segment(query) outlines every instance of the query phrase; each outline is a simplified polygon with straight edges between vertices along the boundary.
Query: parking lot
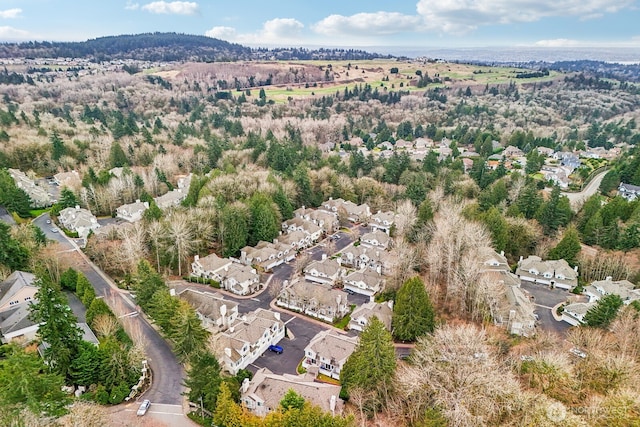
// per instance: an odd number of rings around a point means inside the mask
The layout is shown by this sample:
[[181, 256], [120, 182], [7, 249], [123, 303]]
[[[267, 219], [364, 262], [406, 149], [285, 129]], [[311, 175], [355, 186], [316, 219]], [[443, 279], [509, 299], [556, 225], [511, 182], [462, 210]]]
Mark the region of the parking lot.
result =
[[567, 330], [571, 327], [567, 322], [555, 320], [552, 314], [552, 308], [561, 303], [566, 302], [569, 297], [573, 295], [568, 291], [556, 288], [552, 289], [545, 285], [522, 281], [521, 288], [533, 296], [533, 302], [536, 307], [536, 311], [538, 315], [538, 328], [547, 331], [553, 331], [561, 335], [565, 335]]

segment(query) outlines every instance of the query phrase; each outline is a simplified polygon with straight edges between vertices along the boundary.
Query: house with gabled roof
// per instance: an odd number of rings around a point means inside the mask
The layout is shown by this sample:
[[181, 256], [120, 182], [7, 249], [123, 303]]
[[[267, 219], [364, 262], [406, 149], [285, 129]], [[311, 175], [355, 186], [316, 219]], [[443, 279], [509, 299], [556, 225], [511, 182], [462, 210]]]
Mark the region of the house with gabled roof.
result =
[[179, 293], [179, 298], [187, 302], [195, 311], [205, 328], [210, 331], [215, 332], [227, 329], [229, 325], [233, 324], [236, 320], [238, 316], [238, 305], [236, 302], [224, 299], [223, 295], [217, 292], [206, 292], [190, 288], [188, 288]]
[[346, 293], [339, 290], [328, 285], [315, 282], [311, 282], [299, 279], [294, 279], [289, 283], [285, 283], [276, 300], [276, 305], [286, 308], [329, 322], [333, 322], [349, 313], [350, 307]]
[[386, 234], [390, 234], [390, 231], [396, 220], [397, 215], [394, 213], [389, 211], [385, 212], [379, 210], [376, 214], [372, 215], [369, 221], [369, 224], [373, 231], [380, 230], [386, 233]]
[[356, 308], [351, 314], [351, 319], [348, 325], [348, 329], [362, 332], [366, 327], [373, 316], [377, 317], [384, 325], [387, 330], [391, 331], [393, 311], [393, 301], [392, 300], [381, 303], [376, 303], [375, 301], [371, 301]]
[[585, 287], [583, 293], [589, 297], [589, 302], [596, 302], [606, 295], [612, 295], [612, 294], [620, 296], [624, 304], [627, 305], [636, 300], [640, 300], [640, 289], [635, 289], [635, 285], [631, 282], [627, 280], [612, 280], [612, 277], [608, 276], [605, 280], [594, 281], [589, 286]]
[[30, 197], [30, 206], [33, 208], [37, 208], [50, 206], [53, 202], [52, 195], [44, 188], [36, 184], [36, 182], [30, 178], [23, 172], [16, 169], [8, 168], [7, 171], [14, 181], [16, 186], [24, 191]]
[[304, 233], [309, 236], [309, 241], [313, 243], [317, 242], [322, 236], [323, 232], [323, 228], [317, 225], [311, 221], [300, 217], [295, 217], [282, 223], [282, 229], [284, 233], [290, 233], [295, 231], [299, 231]]
[[128, 204], [124, 204], [116, 209], [116, 217], [121, 218], [129, 222], [136, 222], [141, 220], [146, 210], [149, 209], [149, 202], [141, 202], [140, 200], [136, 200], [136, 202]]
[[168, 192], [160, 196], [154, 198], [154, 201], [158, 207], [162, 210], [177, 206], [187, 197], [188, 188], [186, 189], [179, 188]]
[[355, 351], [359, 341], [358, 337], [351, 337], [337, 332], [333, 330], [325, 330], [318, 333], [309, 343], [305, 348], [305, 353], [302, 366], [309, 371], [315, 370], [319, 373], [323, 374], [335, 379], [340, 379], [340, 373], [349, 356]]
[[312, 261], [304, 270], [305, 279], [314, 282], [322, 283], [331, 285], [342, 276], [343, 270], [339, 264], [335, 260], [327, 258], [325, 253], [321, 261]]
[[264, 416], [270, 412], [276, 410], [280, 407], [280, 402], [288, 391], [292, 390], [313, 405], [321, 408], [323, 412], [339, 416], [343, 410], [344, 402], [339, 398], [340, 386], [316, 381], [313, 375], [308, 374], [303, 376], [288, 374], [278, 375], [265, 368], [259, 368], [250, 381], [247, 377], [241, 386], [241, 403], [251, 412], [259, 416]]
[[372, 296], [378, 293], [382, 290], [384, 284], [384, 280], [380, 273], [370, 269], [364, 268], [361, 270], [352, 272], [344, 277], [343, 282], [344, 288], [352, 291], [356, 293], [368, 296]]
[[40, 325], [30, 319], [30, 303], [22, 304], [11, 309], [0, 312], [0, 334], [2, 343], [16, 342], [21, 344], [26, 343], [35, 339]]
[[62, 172], [58, 173], [53, 176], [53, 180], [55, 184], [61, 187], [67, 187], [73, 189], [78, 189], [82, 184], [82, 180], [77, 170], [73, 170], [68, 172]]
[[278, 236], [278, 238], [274, 239], [274, 243], [278, 244], [278, 243], [286, 245], [293, 251], [301, 250], [310, 246], [313, 244], [309, 235], [301, 231], [296, 230], [292, 232]]
[[376, 230], [371, 232], [363, 234], [360, 238], [360, 241], [362, 246], [384, 250], [388, 248], [391, 242], [391, 238], [388, 234], [380, 230]]
[[510, 271], [510, 267], [506, 258], [504, 255], [504, 251], [499, 252], [501, 253], [496, 252], [493, 248], [484, 246], [478, 249], [480, 260], [482, 264], [482, 271], [491, 270], [499, 270]]
[[97, 218], [88, 210], [77, 206], [66, 208], [60, 211], [58, 218], [61, 225], [68, 230], [72, 232], [77, 232], [79, 237], [86, 239], [88, 237], [89, 233], [99, 228], [100, 224], [97, 222]]
[[199, 255], [195, 255], [192, 265], [192, 276], [215, 280], [221, 283], [224, 276], [224, 270], [229, 267], [232, 263], [230, 259], [218, 257], [215, 253], [213, 253], [201, 258]]
[[277, 344], [285, 335], [285, 326], [280, 317], [280, 313], [260, 308], [252, 312], [243, 315], [230, 325], [228, 329], [220, 334], [219, 341], [223, 350], [220, 359], [224, 370], [235, 376], [239, 370], [246, 368], [265, 352], [269, 346]]
[[397, 257], [393, 252], [389, 252], [374, 248], [368, 248], [362, 245], [358, 246], [351, 245], [343, 249], [337, 259], [340, 265], [357, 269], [367, 268], [376, 271], [381, 274], [389, 274], [395, 266], [397, 262]]
[[594, 302], [576, 302], [564, 306], [561, 316], [562, 320], [574, 326], [578, 326], [584, 324], [584, 318], [586, 314], [590, 309], [597, 304]]
[[578, 275], [577, 267], [571, 268], [565, 259], [544, 261], [540, 257], [531, 255], [526, 259], [520, 259], [516, 271], [516, 275], [522, 280], [546, 285], [552, 288], [556, 287], [563, 289], [570, 290], [576, 287]]
[[288, 245], [284, 245], [284, 250], [279, 250], [272, 244], [268, 242], [260, 241], [255, 247], [247, 246], [241, 249], [240, 261], [246, 265], [258, 265], [265, 271], [270, 271], [275, 267], [285, 262], [294, 258], [295, 254]]
[[259, 280], [259, 276], [256, 270], [248, 266], [235, 262], [227, 266], [221, 274], [223, 275], [221, 283], [223, 288], [238, 295], [248, 295], [253, 293], [260, 289], [261, 285]]
[[347, 219], [352, 222], [357, 223], [361, 222], [369, 218], [371, 214], [369, 206], [366, 204], [357, 205], [350, 201], [346, 201], [341, 198], [336, 199], [330, 198], [326, 201], [319, 208], [337, 215], [339, 209], [344, 209], [347, 215]]
[[8, 276], [4, 281], [0, 282], [0, 312], [12, 309], [20, 305], [25, 305], [33, 301], [38, 290], [38, 288], [34, 283], [36, 279], [36, 276], [30, 273], [17, 270]]
[[618, 194], [622, 197], [629, 201], [635, 200], [640, 194], [640, 186], [632, 185], [633, 184], [620, 183], [618, 190]]

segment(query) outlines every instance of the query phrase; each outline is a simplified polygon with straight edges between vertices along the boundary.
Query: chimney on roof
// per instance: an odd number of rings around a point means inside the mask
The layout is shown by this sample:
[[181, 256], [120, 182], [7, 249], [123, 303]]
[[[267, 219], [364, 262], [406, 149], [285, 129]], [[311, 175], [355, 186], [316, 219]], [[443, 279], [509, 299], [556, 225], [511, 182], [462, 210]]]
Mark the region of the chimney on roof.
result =
[[77, 211], [81, 210], [80, 209], [80, 206], [79, 205], [75, 205], [76, 212]]
[[578, 272], [578, 268], [577, 264], [574, 268], [574, 270], [577, 274]]
[[325, 253], [322, 254], [322, 259], [323, 261], [327, 259], [327, 254]]
[[612, 282], [612, 276], [607, 276], [605, 279], [605, 280], [610, 282], [611, 280]]
[[244, 394], [248, 391], [250, 380], [249, 382], [249, 378], [245, 378], [242, 383], [241, 386], [241, 393]]

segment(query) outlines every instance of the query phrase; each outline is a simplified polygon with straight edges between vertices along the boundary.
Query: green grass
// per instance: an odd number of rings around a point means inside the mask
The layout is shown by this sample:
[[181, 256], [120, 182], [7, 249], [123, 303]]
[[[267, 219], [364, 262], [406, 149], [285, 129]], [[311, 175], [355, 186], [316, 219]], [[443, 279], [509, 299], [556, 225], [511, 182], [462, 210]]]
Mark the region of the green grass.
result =
[[318, 372], [317, 379], [318, 381], [335, 385], [341, 385], [340, 381], [326, 375], [319, 373]]
[[300, 361], [300, 362], [297, 367], [297, 373], [301, 375], [306, 373], [307, 371], [302, 365], [304, 358]]
[[35, 218], [39, 216], [44, 213], [48, 212], [48, 209], [33, 209], [35, 210], [30, 210], [29, 212], [32, 218]]

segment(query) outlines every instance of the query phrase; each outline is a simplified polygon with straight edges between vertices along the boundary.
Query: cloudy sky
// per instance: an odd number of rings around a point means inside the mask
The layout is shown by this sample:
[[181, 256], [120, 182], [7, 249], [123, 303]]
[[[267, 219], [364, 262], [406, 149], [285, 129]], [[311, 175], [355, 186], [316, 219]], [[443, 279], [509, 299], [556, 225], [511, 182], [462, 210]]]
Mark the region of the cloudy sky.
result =
[[0, 0], [0, 41], [46, 40], [55, 41], [75, 41], [104, 36], [161, 31], [204, 35], [253, 46], [337, 46], [356, 47], [379, 46], [424, 47], [529, 46], [571, 47], [586, 46], [640, 47], [640, 0], [327, 0], [316, 2], [301, 0], [224, 0], [164, 1], [130, 0]]

